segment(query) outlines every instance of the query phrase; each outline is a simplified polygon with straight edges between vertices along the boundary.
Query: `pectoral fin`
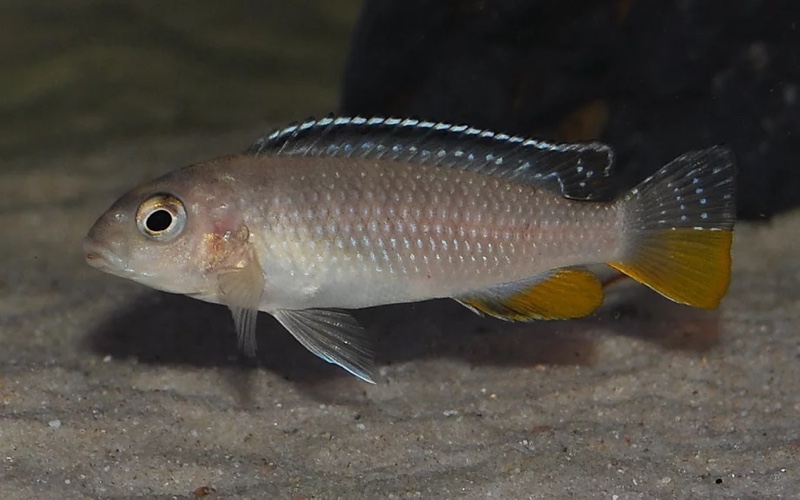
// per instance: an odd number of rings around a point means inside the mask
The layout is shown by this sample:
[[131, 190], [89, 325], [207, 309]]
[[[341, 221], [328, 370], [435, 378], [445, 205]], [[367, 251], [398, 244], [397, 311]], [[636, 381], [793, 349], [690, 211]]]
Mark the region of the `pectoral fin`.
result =
[[354, 318], [345, 312], [323, 309], [289, 310], [282, 309], [273, 313], [277, 320], [306, 348], [327, 362], [338, 365], [364, 381], [374, 383], [372, 375], [373, 367], [373, 357], [366, 331], [358, 324]]
[[602, 285], [592, 273], [581, 269], [565, 268], [546, 273], [531, 279], [508, 283], [455, 298], [458, 302], [474, 311], [508, 321], [522, 321], [578, 318], [589, 315], [602, 303], [603, 297]]
[[221, 302], [229, 307], [232, 314], [238, 339], [239, 346], [245, 354], [251, 357], [255, 355], [256, 347], [256, 323], [258, 311], [264, 287], [264, 278], [260, 267], [255, 259], [251, 259], [244, 267], [224, 272], [218, 275], [219, 297]]

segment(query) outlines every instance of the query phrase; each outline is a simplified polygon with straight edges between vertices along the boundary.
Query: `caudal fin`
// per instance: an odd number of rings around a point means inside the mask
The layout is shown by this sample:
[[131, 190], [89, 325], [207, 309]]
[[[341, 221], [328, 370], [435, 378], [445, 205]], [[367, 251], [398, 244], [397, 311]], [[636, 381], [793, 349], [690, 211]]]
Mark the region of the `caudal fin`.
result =
[[669, 163], [630, 192], [623, 201], [625, 220], [626, 255], [620, 261], [608, 263], [613, 267], [676, 302], [709, 309], [716, 308], [727, 290], [730, 280], [732, 231], [735, 218], [735, 181], [736, 171], [732, 153], [726, 148], [714, 147], [705, 150], [686, 153]]

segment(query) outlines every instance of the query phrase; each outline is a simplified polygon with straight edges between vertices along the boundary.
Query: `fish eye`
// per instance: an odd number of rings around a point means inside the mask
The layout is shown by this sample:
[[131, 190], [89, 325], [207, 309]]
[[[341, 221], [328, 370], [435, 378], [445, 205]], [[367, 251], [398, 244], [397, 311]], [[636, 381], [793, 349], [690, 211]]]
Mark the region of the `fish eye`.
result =
[[168, 241], [178, 236], [184, 228], [186, 220], [186, 213], [183, 203], [174, 196], [167, 194], [157, 194], [144, 201], [137, 210], [136, 219], [137, 226], [141, 233], [149, 238], [160, 241]]

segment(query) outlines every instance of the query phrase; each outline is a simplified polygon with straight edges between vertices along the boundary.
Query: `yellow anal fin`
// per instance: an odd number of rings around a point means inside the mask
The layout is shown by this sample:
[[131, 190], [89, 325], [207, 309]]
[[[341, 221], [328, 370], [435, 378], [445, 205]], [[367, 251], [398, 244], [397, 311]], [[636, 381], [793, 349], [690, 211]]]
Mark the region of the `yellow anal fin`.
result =
[[589, 316], [603, 301], [603, 293], [601, 283], [592, 273], [580, 269], [566, 268], [557, 270], [537, 278], [502, 285], [468, 295], [454, 298], [459, 302], [474, 311], [509, 321], [521, 321], [567, 319]]
[[676, 302], [712, 310], [718, 306], [730, 283], [732, 231], [706, 229], [678, 228], [670, 229], [651, 230], [641, 235], [636, 248], [631, 259], [619, 262], [609, 262], [609, 265]]

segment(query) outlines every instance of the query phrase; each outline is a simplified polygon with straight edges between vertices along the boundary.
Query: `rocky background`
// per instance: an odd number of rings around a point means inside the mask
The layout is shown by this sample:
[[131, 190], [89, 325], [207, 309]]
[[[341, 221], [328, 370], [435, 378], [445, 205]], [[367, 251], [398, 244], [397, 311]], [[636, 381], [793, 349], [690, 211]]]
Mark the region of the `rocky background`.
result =
[[800, 4], [791, 0], [690, 0], [666, 2], [661, 0], [506, 0], [484, 1], [367, 0], [346, 71], [343, 108], [346, 113], [415, 116], [561, 140], [601, 139], [613, 145], [619, 156], [620, 186], [631, 186], [680, 153], [714, 144], [728, 144], [736, 153], [741, 171], [740, 216], [751, 219], [763, 218], [800, 203], [800, 176], [796, 165], [800, 154], [800, 100], [797, 93], [800, 82]]

